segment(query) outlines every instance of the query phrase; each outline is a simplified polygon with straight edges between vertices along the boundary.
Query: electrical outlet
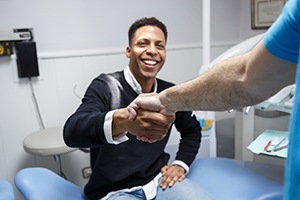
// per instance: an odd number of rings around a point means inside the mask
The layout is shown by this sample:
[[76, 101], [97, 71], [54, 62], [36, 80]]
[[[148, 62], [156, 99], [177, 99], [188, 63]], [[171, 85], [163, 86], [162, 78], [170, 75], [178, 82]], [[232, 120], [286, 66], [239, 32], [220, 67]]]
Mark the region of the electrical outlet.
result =
[[85, 178], [86, 179], [90, 177], [92, 173], [92, 171], [91, 167], [86, 167], [82, 169], [82, 174], [84, 179]]

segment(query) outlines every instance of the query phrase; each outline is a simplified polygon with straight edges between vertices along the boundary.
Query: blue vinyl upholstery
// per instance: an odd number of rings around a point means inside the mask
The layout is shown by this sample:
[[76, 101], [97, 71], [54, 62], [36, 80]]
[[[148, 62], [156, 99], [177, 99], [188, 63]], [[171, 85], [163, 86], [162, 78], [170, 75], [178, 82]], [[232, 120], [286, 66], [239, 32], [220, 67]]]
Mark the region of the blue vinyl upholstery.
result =
[[14, 191], [14, 190], [11, 184], [7, 181], [3, 179], [0, 179], [0, 200], [15, 200]]
[[70, 182], [48, 169], [44, 168], [25, 168], [18, 172], [15, 178], [15, 184], [17, 188], [26, 200], [84, 200], [85, 196], [83, 190], [78, 186]]
[[[225, 158], [220, 158], [200, 158], [195, 160], [191, 166], [186, 178], [188, 178], [194, 181], [211, 194], [215, 200], [277, 200], [282, 199], [283, 193], [283, 186], [282, 182], [283, 176], [283, 167], [274, 165], [242, 161]], [[15, 178], [15, 184], [18, 189], [26, 200], [70, 200], [84, 200], [85, 196], [83, 190], [79, 187], [61, 177], [55, 173], [45, 168], [27, 168], [18, 172]], [[282, 177], [280, 179], [276, 180], [276, 176]]]
[[242, 161], [225, 158], [201, 158], [194, 161], [190, 168], [190, 172], [186, 177], [196, 182], [213, 196], [215, 200], [222, 200], [226, 199], [235, 200], [276, 200], [282, 199], [283, 193], [283, 184], [263, 175], [268, 173], [271, 177], [279, 175], [283, 177], [283, 167], [279, 172], [275, 170], [280, 166], [259, 163]]

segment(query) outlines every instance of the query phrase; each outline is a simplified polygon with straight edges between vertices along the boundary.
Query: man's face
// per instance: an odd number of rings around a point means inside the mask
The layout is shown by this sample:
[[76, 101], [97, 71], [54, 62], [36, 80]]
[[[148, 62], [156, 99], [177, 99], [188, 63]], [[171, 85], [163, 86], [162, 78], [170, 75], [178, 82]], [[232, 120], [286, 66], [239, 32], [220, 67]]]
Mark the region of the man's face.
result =
[[136, 30], [134, 37], [132, 39], [131, 46], [127, 47], [126, 54], [129, 59], [129, 66], [131, 70], [137, 81], [141, 83], [140, 80], [147, 79], [151, 79], [155, 78], [157, 74], [160, 70], [165, 62], [166, 54], [166, 43], [164, 33], [158, 27], [154, 26], [145, 26]]

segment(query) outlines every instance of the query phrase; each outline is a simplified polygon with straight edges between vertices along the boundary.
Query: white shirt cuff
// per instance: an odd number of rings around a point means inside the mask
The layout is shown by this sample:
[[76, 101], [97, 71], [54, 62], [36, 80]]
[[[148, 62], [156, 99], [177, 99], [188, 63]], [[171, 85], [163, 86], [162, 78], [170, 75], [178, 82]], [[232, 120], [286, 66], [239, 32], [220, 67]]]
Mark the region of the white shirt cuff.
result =
[[116, 145], [126, 141], [130, 139], [126, 136], [127, 132], [126, 132], [122, 134], [117, 137], [112, 137], [112, 117], [115, 110], [112, 111], [110, 111], [106, 114], [104, 124], [103, 126], [105, 137], [108, 143], [112, 144], [116, 144]]
[[179, 160], [175, 160], [172, 164], [174, 165], [178, 165], [184, 168], [186, 172], [184, 173], [188, 174], [189, 170], [189, 166], [187, 165], [183, 162]]

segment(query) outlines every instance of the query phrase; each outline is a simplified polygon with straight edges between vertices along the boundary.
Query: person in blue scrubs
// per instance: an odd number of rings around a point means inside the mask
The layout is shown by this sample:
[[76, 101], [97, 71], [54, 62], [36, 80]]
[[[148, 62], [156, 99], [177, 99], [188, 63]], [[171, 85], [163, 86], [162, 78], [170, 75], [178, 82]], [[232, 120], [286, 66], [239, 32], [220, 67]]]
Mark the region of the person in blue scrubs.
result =
[[[168, 115], [174, 115], [175, 111], [196, 110], [203, 110], [222, 111], [245, 107], [251, 105], [255, 105], [265, 100], [274, 95], [286, 86], [296, 83], [296, 88], [294, 104], [290, 125], [290, 133], [288, 157], [286, 161], [284, 191], [284, 199], [300, 199], [300, 118], [299, 120], [300, 112], [300, 53], [299, 41], [300, 35], [299, 31], [300, 27], [300, 0], [288, 0], [285, 5], [281, 14], [264, 35], [264, 37], [254, 49], [244, 54], [230, 58], [217, 64], [204, 73], [192, 80], [170, 88], [159, 93], [143, 94], [138, 97], [128, 106], [131, 120], [135, 119], [137, 110], [141, 108], [156, 111]], [[142, 135], [137, 134], [138, 138], [146, 142], [152, 142], [156, 141], [145, 133]]]

